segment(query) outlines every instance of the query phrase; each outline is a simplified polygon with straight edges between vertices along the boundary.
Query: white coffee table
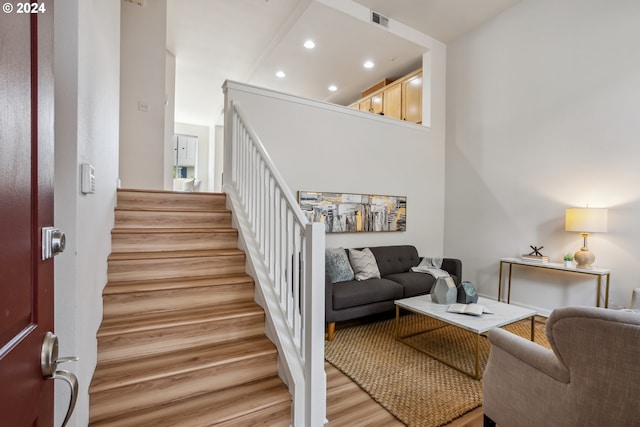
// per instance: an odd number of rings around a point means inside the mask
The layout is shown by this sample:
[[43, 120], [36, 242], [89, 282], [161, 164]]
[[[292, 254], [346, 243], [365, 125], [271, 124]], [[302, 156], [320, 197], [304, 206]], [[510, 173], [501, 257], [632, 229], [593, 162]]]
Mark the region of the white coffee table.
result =
[[[534, 340], [535, 333], [534, 320], [536, 311], [480, 297], [478, 303], [488, 308], [493, 314], [486, 313], [480, 316], [447, 312], [448, 304], [436, 304], [431, 301], [431, 295], [422, 295], [395, 301], [396, 309], [396, 317], [394, 330], [395, 338], [399, 341], [410, 346], [475, 379], [479, 380], [482, 375], [479, 366], [479, 357], [480, 337], [491, 329], [504, 326], [529, 318], [531, 322], [531, 340]], [[410, 337], [428, 332], [424, 331], [417, 332], [406, 335], [400, 335], [400, 312], [401, 308], [409, 311], [436, 319], [449, 325], [464, 329], [475, 334], [475, 372], [469, 372], [431, 353], [427, 349], [417, 346], [405, 339]]]

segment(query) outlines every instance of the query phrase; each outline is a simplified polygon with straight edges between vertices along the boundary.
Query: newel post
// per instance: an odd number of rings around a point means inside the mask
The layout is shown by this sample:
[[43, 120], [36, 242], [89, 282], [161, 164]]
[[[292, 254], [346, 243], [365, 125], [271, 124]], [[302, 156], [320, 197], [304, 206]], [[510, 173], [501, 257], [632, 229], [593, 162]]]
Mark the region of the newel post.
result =
[[307, 237], [306, 242], [306, 268], [304, 305], [305, 321], [304, 336], [305, 384], [305, 427], [321, 427], [326, 421], [326, 376], [324, 368], [324, 299], [325, 261], [324, 257], [325, 247], [325, 225], [320, 223], [308, 223], [305, 227]]

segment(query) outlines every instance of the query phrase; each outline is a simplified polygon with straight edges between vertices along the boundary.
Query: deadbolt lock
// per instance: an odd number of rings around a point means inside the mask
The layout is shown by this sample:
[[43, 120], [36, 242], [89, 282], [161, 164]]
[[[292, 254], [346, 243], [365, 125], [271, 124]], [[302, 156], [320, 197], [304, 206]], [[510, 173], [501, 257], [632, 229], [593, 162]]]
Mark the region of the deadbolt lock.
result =
[[64, 233], [59, 229], [55, 227], [42, 227], [42, 260], [46, 260], [64, 251], [66, 243], [66, 238]]

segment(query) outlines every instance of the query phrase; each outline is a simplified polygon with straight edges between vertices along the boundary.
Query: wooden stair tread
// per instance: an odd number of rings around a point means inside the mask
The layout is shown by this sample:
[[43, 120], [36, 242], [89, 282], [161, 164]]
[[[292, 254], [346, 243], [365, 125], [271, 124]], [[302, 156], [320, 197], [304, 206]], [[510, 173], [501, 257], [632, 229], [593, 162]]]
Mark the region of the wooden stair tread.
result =
[[200, 323], [218, 321], [224, 319], [242, 318], [248, 316], [252, 316], [263, 315], [263, 310], [259, 305], [252, 301], [250, 302], [238, 302], [230, 304], [223, 304], [186, 310], [164, 311], [131, 315], [115, 318], [105, 318], [97, 334], [97, 338], [130, 333], [164, 328], [171, 326], [191, 325]]
[[142, 208], [116, 208], [114, 212], [116, 228], [186, 228], [209, 227], [231, 227], [232, 212], [226, 209], [207, 209], [203, 208], [191, 209], [178, 204], [174, 206], [153, 206]]
[[202, 257], [245, 256], [244, 252], [238, 249], [209, 249], [207, 250], [192, 250], [174, 251], [152, 252], [121, 252], [111, 253], [108, 258], [108, 261], [131, 260], [161, 259], [178, 258]]
[[150, 207], [138, 208], [120, 207], [116, 207], [115, 210], [117, 212], [138, 212], [161, 213], [178, 213], [182, 214], [195, 213], [201, 214], [202, 213], [230, 213], [229, 209], [199, 209], [175, 207]]
[[168, 190], [159, 190], [141, 189], [123, 188], [119, 188], [117, 191], [118, 194], [130, 193], [147, 194], [160, 194], [177, 195], [178, 197], [181, 195], [186, 195], [199, 197], [212, 196], [217, 196], [226, 197], [226, 193], [222, 192], [187, 192]]
[[291, 396], [279, 377], [275, 376], [269, 378], [225, 389], [218, 392], [204, 394], [163, 405], [140, 410], [129, 414], [118, 415], [89, 425], [96, 427], [105, 426], [137, 427], [143, 425], [152, 425], [156, 427], [168, 427], [179, 426], [183, 427], [200, 426], [211, 426], [245, 416], [265, 408], [276, 407], [282, 404], [290, 404]]
[[191, 192], [160, 190], [147, 190], [127, 189], [119, 188], [117, 192], [117, 198], [118, 206], [129, 206], [131, 205], [142, 208], [147, 207], [147, 203], [151, 203], [155, 206], [175, 204], [193, 208], [190, 204], [194, 202], [198, 204], [198, 209], [208, 205], [215, 206], [221, 203], [225, 208], [227, 196], [225, 193]]
[[226, 209], [226, 194], [222, 193], [188, 192], [180, 192], [156, 190], [117, 189], [117, 208], [145, 209], [150, 208], [166, 208], [176, 210], [190, 209], [195, 210], [222, 209]]
[[237, 250], [238, 246], [238, 231], [229, 227], [206, 227], [202, 228], [198, 225], [193, 227], [171, 228], [166, 229], [153, 227], [139, 228], [124, 228], [114, 229], [111, 236], [112, 246], [111, 244], [112, 254], [121, 253], [175, 252], [183, 251], [231, 249]]
[[214, 427], [228, 427], [251, 426], [285, 427], [291, 427], [291, 401], [274, 404], [257, 410], [243, 416], [215, 423]]
[[194, 233], [237, 233], [237, 229], [230, 227], [220, 227], [210, 226], [212, 227], [182, 228], [121, 228], [117, 227], [112, 229], [111, 234], [133, 234], [140, 233], [149, 234]]
[[231, 363], [235, 361], [253, 358], [263, 355], [276, 353], [276, 347], [264, 336], [257, 336], [244, 339], [222, 343], [214, 346], [209, 345], [197, 348], [188, 348], [178, 351], [164, 354], [160, 357], [154, 355], [120, 363], [112, 363], [106, 366], [98, 365], [96, 369], [90, 389], [90, 394], [171, 375], [181, 374], [202, 369], [213, 366]]
[[190, 278], [146, 280], [108, 283], [103, 291], [103, 295], [112, 295], [135, 292], [148, 292], [160, 290], [181, 289], [199, 287], [207, 287], [221, 285], [244, 284], [253, 284], [253, 279], [246, 274], [232, 274], [230, 275], [210, 276]]

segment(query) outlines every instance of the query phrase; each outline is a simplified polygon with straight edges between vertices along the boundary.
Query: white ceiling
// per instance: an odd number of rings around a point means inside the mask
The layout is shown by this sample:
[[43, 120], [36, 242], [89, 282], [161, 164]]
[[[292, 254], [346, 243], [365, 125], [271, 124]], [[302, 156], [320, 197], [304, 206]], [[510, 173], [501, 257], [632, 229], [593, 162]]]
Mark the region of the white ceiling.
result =
[[[228, 79], [315, 99], [342, 104], [348, 104], [358, 99], [360, 91], [385, 78], [396, 78], [420, 67], [424, 47], [399, 37], [375, 25], [355, 18], [324, 4], [332, 1], [298, 0], [167, 0], [167, 49], [176, 55], [176, 122], [209, 125], [219, 122], [223, 104], [222, 83]], [[368, 8], [446, 43], [451, 41], [491, 19], [521, 0], [339, 0], [355, 9]], [[307, 50], [302, 45], [306, 39], [314, 39], [316, 49]], [[361, 66], [365, 60], [373, 60], [377, 65], [368, 71]], [[275, 76], [276, 70], [283, 70], [287, 76], [282, 79]], [[327, 89], [333, 83], [339, 91], [331, 92]]]

